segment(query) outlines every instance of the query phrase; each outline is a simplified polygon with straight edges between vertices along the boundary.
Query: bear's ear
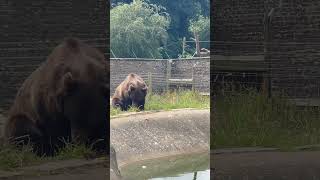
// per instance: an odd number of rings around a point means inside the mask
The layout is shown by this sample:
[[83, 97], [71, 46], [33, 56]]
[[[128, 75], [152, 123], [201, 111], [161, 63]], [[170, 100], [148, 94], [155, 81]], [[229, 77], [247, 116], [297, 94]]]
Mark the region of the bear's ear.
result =
[[76, 87], [76, 83], [73, 77], [71, 72], [67, 72], [62, 78], [62, 81], [61, 86], [63, 87], [60, 87], [60, 91], [58, 93], [61, 95], [65, 96], [73, 92]]

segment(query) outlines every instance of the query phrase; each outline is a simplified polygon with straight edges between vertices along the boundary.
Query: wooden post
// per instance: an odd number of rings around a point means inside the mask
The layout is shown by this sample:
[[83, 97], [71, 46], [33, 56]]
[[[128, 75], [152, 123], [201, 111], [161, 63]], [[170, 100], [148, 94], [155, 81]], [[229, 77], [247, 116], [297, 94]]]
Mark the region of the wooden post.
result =
[[168, 93], [169, 91], [170, 81], [169, 80], [171, 77], [171, 66], [172, 60], [170, 59], [168, 60], [167, 61], [167, 68], [165, 69], [167, 69], [166, 84], [166, 89]]
[[193, 93], [195, 90], [195, 86], [194, 73], [194, 65], [192, 68], [192, 89]]
[[182, 57], [184, 57], [185, 53], [186, 41], [186, 37], [183, 37], [182, 50]]
[[148, 72], [148, 94], [151, 95], [152, 93], [152, 76], [151, 72]]

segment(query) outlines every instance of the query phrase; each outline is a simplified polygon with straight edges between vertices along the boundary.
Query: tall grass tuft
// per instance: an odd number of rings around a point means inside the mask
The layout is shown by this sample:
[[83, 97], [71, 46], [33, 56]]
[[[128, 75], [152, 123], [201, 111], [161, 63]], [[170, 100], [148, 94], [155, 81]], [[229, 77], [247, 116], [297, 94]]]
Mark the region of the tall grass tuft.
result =
[[65, 147], [60, 149], [56, 154], [56, 155], [52, 157], [40, 156], [35, 155], [32, 151], [32, 145], [25, 145], [18, 149], [16, 146], [9, 144], [0, 144], [0, 170], [14, 170], [14, 169], [32, 165], [36, 165], [44, 162], [51, 161], [61, 160], [85, 158], [91, 158], [96, 156], [95, 152], [91, 148], [86, 146], [82, 144], [76, 144], [65, 142]]
[[30, 145], [26, 145], [21, 148], [22, 149], [17, 149], [15, 146], [7, 144], [0, 144], [0, 169], [9, 170], [15, 168], [23, 167], [24, 166], [34, 164], [40, 161], [41, 161], [42, 158], [37, 156], [33, 153], [32, 152], [32, 146]]
[[269, 98], [266, 95], [253, 90], [237, 93], [232, 93], [222, 98], [218, 98], [216, 102], [216, 112], [214, 112], [212, 124], [211, 143], [212, 148], [250, 146], [278, 147], [284, 149], [290, 149], [295, 146], [320, 143], [320, 129], [319, 108], [309, 107], [300, 108], [290, 103], [285, 96], [281, 96]]

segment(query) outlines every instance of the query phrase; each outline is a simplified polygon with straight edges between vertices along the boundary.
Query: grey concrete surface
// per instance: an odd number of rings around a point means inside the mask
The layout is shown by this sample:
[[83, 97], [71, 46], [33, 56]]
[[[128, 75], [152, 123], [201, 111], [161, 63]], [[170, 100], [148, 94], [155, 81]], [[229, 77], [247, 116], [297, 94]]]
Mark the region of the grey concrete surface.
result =
[[213, 155], [218, 154], [226, 154], [230, 153], [232, 154], [239, 153], [243, 153], [260, 152], [268, 152], [281, 151], [277, 148], [271, 148], [255, 147], [245, 147], [241, 148], [233, 148], [219, 149], [211, 150], [211, 154]]
[[302, 152], [260, 152], [238, 153], [232, 154], [228, 153], [224, 154], [214, 154], [211, 158], [211, 167], [215, 168], [214, 171], [214, 180], [283, 180], [320, 180], [320, 151], [304, 151]]
[[129, 163], [142, 160], [177, 154], [188, 153], [205, 150], [209, 151], [210, 133], [210, 114], [209, 109], [200, 110], [189, 109], [185, 110], [177, 110], [173, 111], [137, 114], [124, 117], [115, 118], [111, 120], [111, 143], [114, 147], [116, 151], [119, 167], [123, 166]]

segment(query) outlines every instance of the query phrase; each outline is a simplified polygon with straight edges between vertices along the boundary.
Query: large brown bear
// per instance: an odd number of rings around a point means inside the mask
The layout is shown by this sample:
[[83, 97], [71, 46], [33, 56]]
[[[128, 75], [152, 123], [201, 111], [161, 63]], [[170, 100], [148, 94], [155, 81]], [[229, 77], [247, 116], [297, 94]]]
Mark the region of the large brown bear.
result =
[[120, 107], [122, 111], [127, 111], [130, 106], [134, 106], [138, 108], [140, 110], [144, 110], [145, 100], [145, 99], [147, 92], [148, 87], [141, 77], [136, 74], [130, 73], [126, 78], [116, 89], [114, 94], [112, 98], [112, 106], [118, 108], [116, 107]]
[[103, 54], [97, 50], [82, 42], [74, 38], [68, 38], [54, 49], [45, 62], [26, 79], [17, 93], [14, 103], [9, 112], [8, 120], [5, 125], [5, 137], [11, 141], [9, 142], [22, 140], [23, 144], [31, 142], [34, 146], [34, 151], [40, 155], [54, 155], [57, 150], [65, 145], [65, 141], [74, 141], [91, 145], [97, 150], [101, 152], [109, 152], [109, 124], [107, 120], [107, 108], [109, 107], [108, 98], [109, 85], [108, 81], [109, 77], [109, 67]]

